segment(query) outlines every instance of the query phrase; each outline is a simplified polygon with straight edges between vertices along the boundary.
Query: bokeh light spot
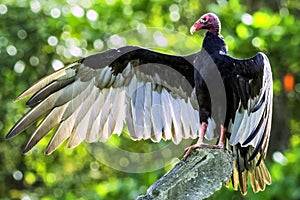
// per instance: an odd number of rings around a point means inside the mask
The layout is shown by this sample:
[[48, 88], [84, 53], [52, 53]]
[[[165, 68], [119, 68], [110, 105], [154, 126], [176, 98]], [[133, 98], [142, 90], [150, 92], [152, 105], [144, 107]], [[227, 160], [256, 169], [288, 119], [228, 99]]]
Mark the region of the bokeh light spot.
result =
[[50, 46], [56, 46], [58, 44], [58, 40], [57, 37], [53, 36], [50, 36], [47, 41]]
[[167, 39], [161, 32], [157, 31], [153, 34], [153, 35], [155, 43], [159, 46], [162, 47], [164, 47], [168, 45], [168, 41]]
[[24, 196], [20, 199], [23, 200], [31, 200], [31, 198], [30, 197], [26, 195], [27, 196]]
[[253, 24], [253, 18], [250, 14], [246, 13], [242, 15], [242, 19], [241, 17], [243, 23], [247, 25], [249, 25]]
[[137, 31], [140, 33], [144, 33], [148, 30], [147, 29], [146, 25], [142, 23], [138, 23], [137, 26]]
[[58, 70], [64, 67], [64, 65], [62, 61], [55, 59], [52, 61], [52, 67], [54, 70]]
[[72, 56], [78, 57], [82, 56], [82, 51], [79, 47], [73, 46], [70, 48], [70, 52]]
[[98, 171], [100, 166], [98, 162], [94, 161], [90, 163], [90, 169], [93, 171]]
[[252, 39], [252, 44], [254, 47], [261, 48], [263, 44], [263, 42], [261, 38], [257, 37], [256, 37]]
[[10, 46], [7, 46], [6, 50], [9, 55], [11, 56], [15, 56], [17, 54], [17, 50], [15, 46], [12, 45], [8, 45]]
[[180, 17], [180, 14], [176, 11], [174, 11], [170, 13], [170, 17], [171, 21], [175, 21], [173, 22], [179, 21]]
[[35, 56], [31, 56], [29, 60], [29, 62], [32, 66], [36, 66], [39, 65], [39, 58]]
[[126, 45], [127, 42], [125, 38], [118, 36], [120, 35], [114, 34], [116, 35], [112, 35], [109, 39], [109, 40], [107, 44], [109, 48], [118, 48]]
[[282, 165], [286, 165], [288, 162], [287, 158], [281, 153], [281, 152], [277, 151], [273, 153], [272, 158], [274, 161]]
[[87, 18], [91, 21], [96, 21], [98, 18], [98, 13], [94, 10], [88, 10], [86, 14]]
[[14, 70], [15, 72], [20, 74], [24, 71], [25, 67], [25, 65], [24, 61], [20, 60], [16, 62], [14, 66]]
[[25, 30], [21, 29], [22, 30], [19, 30], [17, 34], [20, 39], [25, 39], [27, 36], [27, 32]]
[[77, 5], [73, 7], [72, 6], [71, 11], [73, 15], [79, 18], [82, 18], [84, 15], [84, 9]]
[[17, 170], [13, 172], [13, 178], [18, 181], [22, 180], [23, 176], [23, 173], [21, 171]]
[[104, 47], [104, 42], [100, 39], [96, 39], [93, 44], [94, 49], [98, 50], [102, 50]]
[[61, 16], [61, 12], [60, 9], [56, 8], [53, 8], [50, 13], [53, 18], [59, 18]]
[[41, 4], [38, 0], [34, 0], [30, 2], [30, 7], [32, 12], [37, 13], [41, 10]]
[[7, 13], [8, 9], [6, 5], [4, 4], [0, 4], [0, 14], [4, 15], [5, 14]]

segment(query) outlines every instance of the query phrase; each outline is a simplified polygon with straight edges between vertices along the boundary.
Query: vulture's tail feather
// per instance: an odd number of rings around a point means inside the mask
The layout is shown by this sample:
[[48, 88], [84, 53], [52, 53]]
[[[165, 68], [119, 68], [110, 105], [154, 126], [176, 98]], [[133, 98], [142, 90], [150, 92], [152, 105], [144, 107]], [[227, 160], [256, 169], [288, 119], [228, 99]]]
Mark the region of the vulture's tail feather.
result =
[[[234, 190], [238, 190], [238, 187], [243, 195], [246, 195], [248, 191], [248, 171], [249, 173], [250, 181], [253, 191], [256, 193], [260, 191], [264, 191], [266, 186], [271, 184], [271, 177], [269, 172], [264, 162], [261, 158], [260, 152], [253, 160], [249, 161], [249, 157], [253, 154], [253, 147], [241, 147], [238, 143], [238, 145], [231, 148], [235, 157], [234, 163], [234, 167], [231, 179], [232, 185]], [[225, 183], [228, 187], [229, 182]]]

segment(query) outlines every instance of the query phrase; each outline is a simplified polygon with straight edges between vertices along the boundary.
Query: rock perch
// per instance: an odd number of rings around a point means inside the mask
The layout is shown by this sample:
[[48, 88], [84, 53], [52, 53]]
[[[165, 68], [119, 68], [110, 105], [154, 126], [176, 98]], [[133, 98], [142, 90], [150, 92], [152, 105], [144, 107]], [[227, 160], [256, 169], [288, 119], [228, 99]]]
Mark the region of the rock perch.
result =
[[136, 200], [162, 200], [171, 199], [190, 200], [197, 199], [197, 200], [206, 198], [212, 195], [217, 190], [221, 189], [223, 183], [227, 181], [231, 176], [233, 167], [232, 165], [233, 161], [233, 157], [230, 151], [217, 149], [200, 148], [193, 151], [186, 161], [182, 160], [178, 163], [167, 173], [147, 189], [147, 195], [138, 196]]

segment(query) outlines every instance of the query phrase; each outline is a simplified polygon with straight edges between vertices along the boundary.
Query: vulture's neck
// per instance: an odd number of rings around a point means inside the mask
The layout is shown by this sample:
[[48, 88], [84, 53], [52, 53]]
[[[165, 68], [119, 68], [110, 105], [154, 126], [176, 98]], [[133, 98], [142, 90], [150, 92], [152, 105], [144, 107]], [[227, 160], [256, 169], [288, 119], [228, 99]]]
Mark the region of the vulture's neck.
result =
[[208, 33], [209, 32], [216, 35], [220, 35], [220, 33], [221, 27], [219, 26], [221, 26], [219, 20], [213, 25], [213, 28], [208, 29]]
[[223, 38], [220, 34], [216, 34], [209, 31], [208, 31], [205, 36], [202, 47], [203, 48], [208, 52], [206, 53], [212, 54], [216, 52], [221, 53], [227, 54], [227, 47]]

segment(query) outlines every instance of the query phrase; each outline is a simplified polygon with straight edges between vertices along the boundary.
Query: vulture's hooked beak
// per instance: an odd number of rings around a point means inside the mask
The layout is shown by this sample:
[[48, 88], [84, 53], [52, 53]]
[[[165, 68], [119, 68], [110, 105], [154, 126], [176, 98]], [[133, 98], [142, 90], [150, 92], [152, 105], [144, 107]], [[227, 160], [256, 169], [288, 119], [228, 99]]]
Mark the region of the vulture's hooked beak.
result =
[[190, 29], [190, 33], [193, 35], [197, 30], [195, 26], [193, 25]]

